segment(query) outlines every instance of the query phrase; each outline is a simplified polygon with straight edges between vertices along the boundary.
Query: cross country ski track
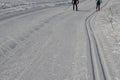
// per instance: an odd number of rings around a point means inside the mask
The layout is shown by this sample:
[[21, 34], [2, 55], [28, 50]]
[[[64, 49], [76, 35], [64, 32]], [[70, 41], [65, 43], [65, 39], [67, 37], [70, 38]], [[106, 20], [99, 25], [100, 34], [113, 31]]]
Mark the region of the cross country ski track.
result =
[[[92, 24], [93, 22], [91, 21], [95, 21], [94, 18], [95, 18], [97, 14], [95, 11], [87, 17], [85, 21], [87, 35], [88, 37], [88, 48], [89, 52], [88, 57], [88, 62], [90, 63], [91, 67], [89, 68], [90, 70], [91, 76], [91, 80], [111, 80], [110, 75], [109, 77], [109, 72], [106, 65], [103, 54], [99, 41], [95, 32], [93, 28], [94, 25]], [[108, 4], [109, 0], [104, 4], [105, 5], [101, 8], [103, 8]]]

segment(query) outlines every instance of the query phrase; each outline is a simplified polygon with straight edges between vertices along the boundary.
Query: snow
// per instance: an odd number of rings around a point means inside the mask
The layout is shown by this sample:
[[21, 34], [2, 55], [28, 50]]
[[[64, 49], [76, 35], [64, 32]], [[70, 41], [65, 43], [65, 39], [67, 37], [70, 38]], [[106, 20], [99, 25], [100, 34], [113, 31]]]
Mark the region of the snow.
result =
[[64, 1], [64, 0], [63, 1], [59, 0], [55, 1], [57, 0], [51, 0], [53, 1], [49, 0], [51, 1], [47, 0], [0, 0], [0, 16], [3, 16], [1, 17], [0, 18], [1, 19], [3, 20], [4, 17], [5, 19], [10, 17], [11, 16], [17, 15], [23, 13], [23, 14], [28, 12], [32, 12], [37, 9], [49, 8], [50, 7], [59, 6], [68, 4], [69, 6], [69, 0]]
[[[79, 10], [78, 12], [72, 11], [72, 5], [70, 4], [71, 0], [0, 0], [0, 80], [93, 80], [93, 75], [90, 56], [90, 52], [94, 58], [93, 64], [97, 73], [94, 75], [97, 75], [96, 80], [103, 79], [101, 78], [102, 70], [98, 68], [100, 67], [99, 56], [94, 55], [94, 53], [100, 53], [101, 60], [105, 73], [106, 78], [109, 80], [120, 80], [120, 22], [120, 0], [105, 0], [102, 4], [102, 8], [100, 12], [95, 12], [95, 0], [80, 0]], [[90, 15], [93, 13], [92, 17]], [[104, 4], [107, 3], [107, 5]], [[90, 20], [90, 25], [89, 23]]]
[[68, 0], [64, 1], [65, 0], [51, 0], [53, 1], [49, 0], [0, 0], [0, 9], [4, 9], [13, 7], [25, 5], [29, 5], [41, 3], [54, 3], [57, 2], [55, 3], [64, 2], [68, 2]]
[[106, 8], [107, 9], [103, 9], [99, 14], [97, 14], [96, 20], [95, 18], [96, 23], [95, 21], [95, 27], [97, 27], [96, 29], [98, 32], [97, 31], [98, 35], [102, 36], [102, 38], [100, 37], [99, 39], [101, 40], [103, 47], [105, 59], [106, 59], [108, 67], [109, 67], [110, 73], [112, 80], [120, 80], [120, 66], [119, 68], [120, 64], [120, 1], [118, 0], [111, 0], [109, 4]]

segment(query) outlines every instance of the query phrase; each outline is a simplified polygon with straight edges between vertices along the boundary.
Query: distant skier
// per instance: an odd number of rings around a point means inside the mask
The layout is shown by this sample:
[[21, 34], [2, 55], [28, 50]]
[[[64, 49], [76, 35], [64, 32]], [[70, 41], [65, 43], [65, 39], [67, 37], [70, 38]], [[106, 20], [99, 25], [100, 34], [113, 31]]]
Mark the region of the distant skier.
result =
[[76, 6], [76, 11], [78, 11], [78, 8], [79, 0], [72, 0], [73, 8], [74, 11]]
[[96, 0], [96, 11], [100, 11], [100, 5], [102, 2], [102, 0]]

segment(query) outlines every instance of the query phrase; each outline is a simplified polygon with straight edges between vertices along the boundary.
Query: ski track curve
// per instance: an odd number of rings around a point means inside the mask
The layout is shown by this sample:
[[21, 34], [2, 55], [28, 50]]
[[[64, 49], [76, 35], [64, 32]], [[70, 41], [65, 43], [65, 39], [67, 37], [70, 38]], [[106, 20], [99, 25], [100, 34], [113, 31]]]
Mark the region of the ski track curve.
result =
[[[96, 12], [95, 11], [87, 17], [85, 21], [87, 36], [88, 36], [87, 40], [88, 38], [88, 47], [89, 45], [88, 49], [90, 53], [88, 55], [90, 61], [89, 61], [91, 64], [91, 69], [92, 67], [91, 74], [91, 80], [111, 80], [111, 79], [108, 72], [105, 62], [104, 57], [102, 54], [101, 48], [100, 47], [99, 40], [97, 40], [97, 38], [93, 29], [93, 28], [91, 27], [95, 25], [92, 25], [92, 21], [94, 21], [94, 19], [96, 16]], [[102, 8], [106, 6], [108, 4], [109, 0], [104, 4], [104, 6]]]

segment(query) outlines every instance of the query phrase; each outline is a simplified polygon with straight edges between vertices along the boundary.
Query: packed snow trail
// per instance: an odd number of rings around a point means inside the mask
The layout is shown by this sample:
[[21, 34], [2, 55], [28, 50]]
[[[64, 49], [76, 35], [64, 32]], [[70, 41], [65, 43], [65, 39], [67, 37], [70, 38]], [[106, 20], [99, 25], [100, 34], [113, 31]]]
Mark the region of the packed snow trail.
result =
[[[98, 80], [96, 79], [91, 78], [92, 73], [88, 71], [92, 68], [87, 55], [89, 54], [88, 49], [88, 44], [86, 43], [90, 42], [87, 39], [88, 35], [86, 35], [85, 19], [88, 16], [94, 11], [95, 7], [93, 4], [95, 4], [95, 2], [91, 0], [87, 0], [80, 3], [79, 7], [79, 11], [77, 12], [72, 11], [72, 6], [63, 6], [46, 9], [27, 14], [1, 21], [0, 24], [0, 76], [0, 80]], [[91, 46], [91, 48], [95, 48], [93, 47]]]

